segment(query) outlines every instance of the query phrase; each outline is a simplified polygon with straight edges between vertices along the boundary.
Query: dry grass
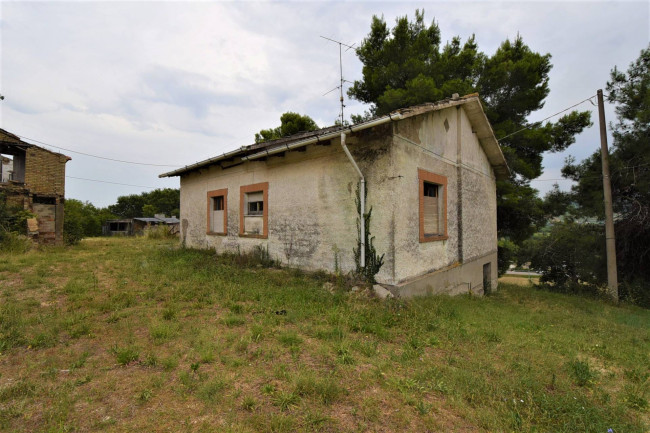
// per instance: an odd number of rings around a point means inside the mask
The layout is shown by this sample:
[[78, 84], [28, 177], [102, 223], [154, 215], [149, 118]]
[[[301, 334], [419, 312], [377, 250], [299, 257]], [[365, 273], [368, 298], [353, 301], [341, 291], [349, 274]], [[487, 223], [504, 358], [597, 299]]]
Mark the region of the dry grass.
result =
[[499, 283], [510, 285], [529, 287], [533, 287], [534, 285], [539, 284], [539, 277], [520, 276], [510, 275], [505, 275], [499, 278]]
[[538, 431], [642, 432], [647, 430], [648, 371], [650, 346], [650, 312], [627, 306], [614, 307], [595, 300], [558, 295], [502, 283], [497, 294], [488, 298], [442, 297], [385, 303], [343, 290], [323, 290], [327, 276], [310, 276], [294, 271], [239, 267], [237, 257], [216, 258], [213, 253], [178, 249], [174, 240], [113, 238], [85, 240], [77, 247], [0, 256], [0, 430], [20, 432], [106, 431], [111, 432], [152, 431], [229, 432], [358, 431], [391, 432], [451, 431], [455, 432]]

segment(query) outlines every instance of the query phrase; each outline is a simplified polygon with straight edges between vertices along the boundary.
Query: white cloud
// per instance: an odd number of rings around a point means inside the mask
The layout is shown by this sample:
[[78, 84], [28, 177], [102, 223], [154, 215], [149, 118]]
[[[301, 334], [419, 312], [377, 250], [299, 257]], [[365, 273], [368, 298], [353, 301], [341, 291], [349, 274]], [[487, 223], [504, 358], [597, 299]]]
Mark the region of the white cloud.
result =
[[[425, 8], [427, 21], [435, 18], [441, 28], [443, 42], [458, 34], [465, 39], [475, 32], [479, 48], [490, 55], [505, 38], [520, 34], [533, 50], [552, 53], [551, 93], [544, 109], [534, 114], [533, 120], [541, 119], [588, 96], [604, 86], [613, 65], [625, 68], [649, 42], [648, 2], [591, 3], [445, 2], [407, 3], [361, 2], [326, 3], [112, 2], [17, 3], [5, 2], [0, 3], [2, 42], [1, 93], [7, 98], [0, 103], [1, 127], [18, 134], [76, 150], [121, 159], [159, 163], [188, 164], [252, 142], [255, 131], [278, 125], [280, 113], [291, 110], [311, 115], [321, 127], [332, 124], [338, 113], [337, 92], [321, 96], [339, 83], [338, 46], [319, 37], [323, 35], [349, 43], [359, 43], [367, 34], [373, 14], [382, 15], [392, 27], [396, 16], [413, 15], [416, 8]], [[165, 168], [124, 165], [72, 154], [68, 175], [150, 186], [178, 185], [177, 181], [156, 178]], [[69, 179], [66, 195], [107, 206], [119, 195], [137, 192], [141, 189]], [[595, 150], [597, 134], [590, 130], [569, 150], [581, 158]], [[344, 74], [349, 81], [361, 78], [361, 64], [351, 50], [343, 54]], [[557, 173], [565, 155], [547, 156], [547, 173]], [[346, 113], [361, 113], [365, 106], [355, 101], [346, 101]], [[608, 108], [608, 120], [614, 119], [612, 110]]]

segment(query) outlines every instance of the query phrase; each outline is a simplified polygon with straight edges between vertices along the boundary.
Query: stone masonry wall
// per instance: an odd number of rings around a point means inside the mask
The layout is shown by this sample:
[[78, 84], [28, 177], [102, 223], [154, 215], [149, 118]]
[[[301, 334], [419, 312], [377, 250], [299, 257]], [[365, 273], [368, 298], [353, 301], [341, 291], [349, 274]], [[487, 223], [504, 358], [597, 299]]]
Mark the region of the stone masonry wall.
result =
[[25, 186], [33, 194], [47, 196], [56, 196], [63, 197], [65, 188], [65, 169], [66, 157], [62, 155], [53, 153], [36, 147], [27, 148], [26, 155], [25, 180]]

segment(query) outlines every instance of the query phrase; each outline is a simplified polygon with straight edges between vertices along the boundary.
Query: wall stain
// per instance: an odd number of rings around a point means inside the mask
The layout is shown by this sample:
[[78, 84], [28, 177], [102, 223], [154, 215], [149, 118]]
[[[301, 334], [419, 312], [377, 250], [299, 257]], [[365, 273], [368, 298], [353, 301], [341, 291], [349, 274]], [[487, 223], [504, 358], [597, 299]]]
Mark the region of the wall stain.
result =
[[321, 242], [321, 231], [318, 223], [310, 218], [279, 216], [273, 220], [269, 227], [269, 235], [278, 239], [282, 245], [282, 250], [288, 263], [291, 264], [297, 264], [312, 257], [317, 250]]

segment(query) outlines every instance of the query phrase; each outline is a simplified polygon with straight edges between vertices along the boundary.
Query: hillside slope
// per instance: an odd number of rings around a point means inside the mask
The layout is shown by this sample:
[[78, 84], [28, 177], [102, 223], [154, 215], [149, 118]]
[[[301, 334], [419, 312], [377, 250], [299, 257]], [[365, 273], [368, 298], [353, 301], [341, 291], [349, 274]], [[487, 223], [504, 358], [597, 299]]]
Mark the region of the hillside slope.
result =
[[142, 238], [85, 239], [78, 247], [0, 256], [0, 430], [20, 432], [104, 431], [277, 432], [309, 431], [438, 432], [648, 432], [650, 344], [650, 311], [624, 305], [615, 307], [602, 301], [542, 292], [529, 287], [502, 284], [497, 294], [484, 298], [461, 296], [384, 302], [340, 289], [326, 275], [306, 275], [297, 271], [238, 265], [247, 260], [238, 256], [216, 258], [212, 252], [178, 249], [175, 242]]

